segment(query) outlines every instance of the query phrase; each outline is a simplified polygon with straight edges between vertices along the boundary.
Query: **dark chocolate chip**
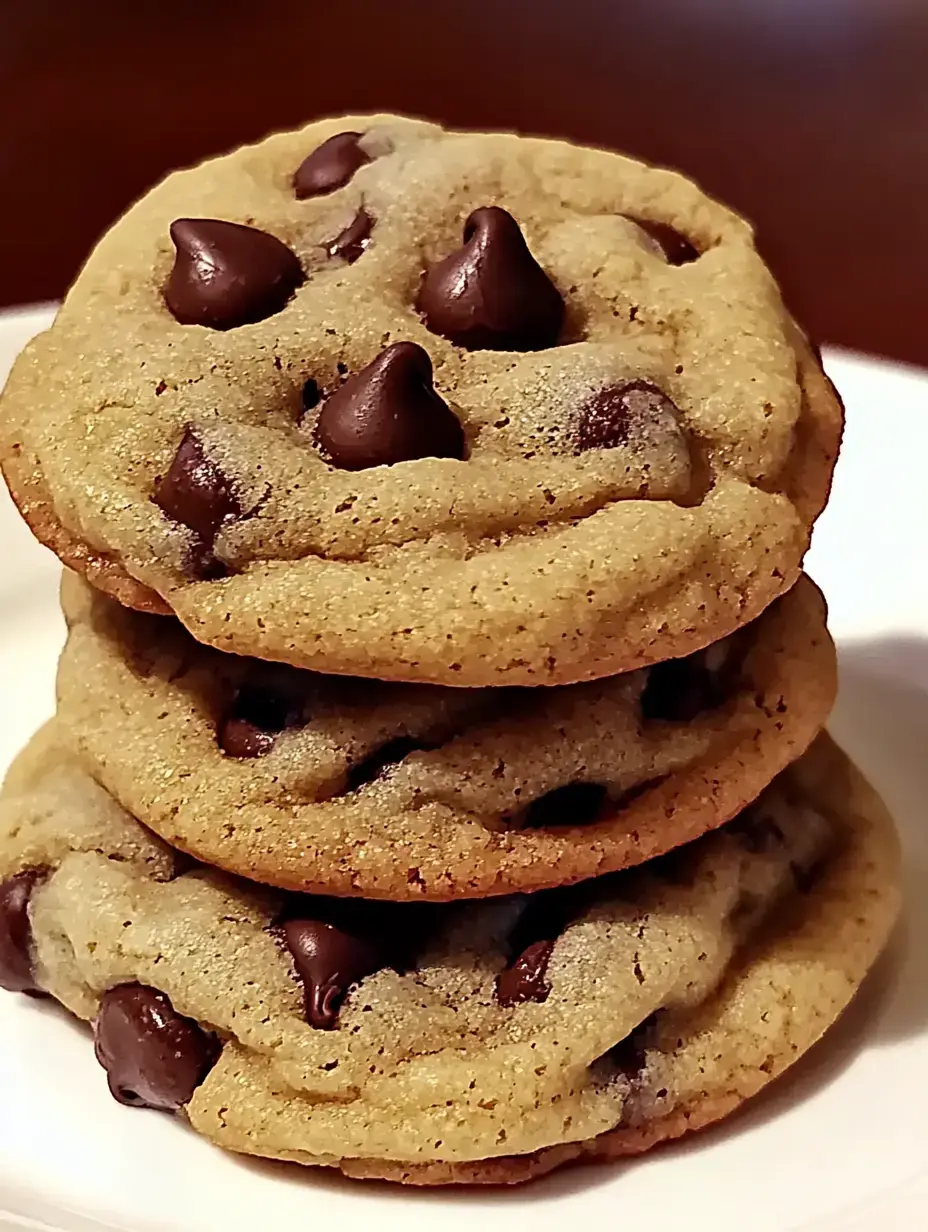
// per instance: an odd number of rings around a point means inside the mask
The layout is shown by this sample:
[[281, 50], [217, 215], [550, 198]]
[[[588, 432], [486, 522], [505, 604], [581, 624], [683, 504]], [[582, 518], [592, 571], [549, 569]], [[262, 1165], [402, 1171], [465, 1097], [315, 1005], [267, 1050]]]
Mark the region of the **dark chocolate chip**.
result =
[[413, 902], [400, 903], [352, 898], [336, 898], [295, 893], [288, 896], [272, 929], [284, 940], [284, 924], [293, 921], [311, 921], [329, 924], [351, 936], [371, 940], [380, 951], [380, 968], [389, 967], [399, 971], [406, 970], [444, 919], [447, 909], [444, 904]]
[[506, 1007], [529, 1001], [544, 1002], [550, 992], [550, 986], [545, 978], [548, 965], [555, 944], [554, 940], [541, 940], [530, 944], [513, 963], [498, 975], [496, 983], [496, 995], [498, 1003]]
[[330, 257], [342, 259], [348, 263], [355, 263], [369, 245], [374, 222], [373, 218], [361, 207], [348, 226], [325, 246]]
[[214, 1063], [218, 1053], [216, 1043], [195, 1021], [177, 1014], [166, 994], [148, 986], [135, 983], [117, 986], [104, 993], [94, 1026], [95, 1052], [97, 1059], [107, 1072], [110, 1091], [120, 1103], [174, 1111], [188, 1102]]
[[322, 455], [339, 469], [357, 470], [427, 457], [464, 458], [465, 446], [464, 433], [458, 418], [432, 388], [432, 365], [428, 354], [415, 343], [403, 342], [389, 346], [370, 364], [348, 380], [324, 402], [315, 430], [315, 441]]
[[0, 986], [8, 991], [32, 993], [40, 991], [35, 981], [32, 960], [32, 932], [28, 909], [32, 893], [36, 885], [48, 875], [48, 869], [37, 866], [13, 875], [0, 883]]
[[496, 206], [478, 208], [466, 219], [462, 247], [425, 271], [416, 303], [428, 329], [467, 349], [530, 351], [553, 346], [558, 340], [564, 313], [564, 303], [556, 287], [531, 254], [516, 220], [504, 210]]
[[697, 248], [685, 237], [668, 224], [646, 220], [636, 217], [632, 219], [655, 243], [669, 264], [677, 266], [693, 262], [701, 255]]
[[671, 399], [656, 386], [644, 380], [636, 380], [602, 389], [589, 398], [580, 409], [577, 436], [577, 451], [582, 452], [593, 449], [605, 449], [627, 444], [630, 437], [641, 435], [641, 428], [664, 421], [670, 416], [679, 417], [678, 409]]
[[314, 919], [291, 919], [283, 925], [284, 938], [304, 987], [305, 1011], [308, 1022], [315, 1028], [332, 1029], [336, 1024], [339, 1008], [350, 987], [386, 964], [383, 949], [372, 940], [354, 934], [327, 922]]
[[302, 199], [329, 194], [348, 183], [360, 167], [373, 160], [358, 144], [363, 134], [347, 130], [328, 138], [306, 157], [294, 174], [293, 185], [296, 198]]
[[220, 723], [217, 735], [219, 746], [227, 755], [237, 758], [253, 758], [265, 755], [273, 748], [275, 735], [298, 721], [302, 710], [301, 700], [293, 689], [275, 688], [271, 682], [264, 684], [247, 680], [240, 685], [228, 713]]
[[574, 782], [555, 789], [531, 802], [526, 812], [524, 826], [531, 828], [588, 824], [599, 817], [607, 798], [607, 788], [600, 784], [585, 782]]
[[221, 724], [217, 737], [220, 749], [228, 756], [239, 759], [249, 759], [263, 756], [270, 752], [274, 745], [274, 735], [258, 727], [246, 719], [229, 716]]
[[701, 713], [716, 708], [726, 700], [729, 672], [712, 670], [706, 664], [704, 651], [685, 658], [668, 660], [654, 665], [648, 671], [648, 677], [640, 701], [642, 717], [646, 720], [660, 720], [674, 722], [689, 722]]
[[175, 263], [164, 289], [164, 297], [170, 311], [180, 323], [224, 330], [262, 320], [280, 311], [305, 279], [299, 260], [292, 250], [273, 235], [252, 227], [215, 219], [179, 219], [169, 228], [176, 248]]
[[533, 943], [540, 940], [553, 940], [559, 936], [569, 921], [583, 906], [589, 895], [589, 885], [577, 885], [536, 892], [527, 898], [525, 907], [515, 924], [508, 939], [508, 950], [510, 961], [516, 958]]
[[205, 547], [211, 548], [217, 532], [224, 523], [240, 515], [241, 508], [228, 480], [216, 463], [206, 456], [202, 443], [193, 430], [188, 428], [167, 473], [157, 486], [153, 499], [167, 516], [191, 529]]

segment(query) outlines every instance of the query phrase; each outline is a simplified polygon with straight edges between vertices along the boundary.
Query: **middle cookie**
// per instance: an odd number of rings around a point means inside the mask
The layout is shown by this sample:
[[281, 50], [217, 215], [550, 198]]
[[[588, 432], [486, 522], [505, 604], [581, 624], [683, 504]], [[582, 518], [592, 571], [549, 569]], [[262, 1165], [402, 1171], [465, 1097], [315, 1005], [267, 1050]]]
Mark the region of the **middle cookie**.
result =
[[451, 689], [332, 677], [219, 653], [195, 642], [174, 620], [129, 612], [68, 575], [61, 594], [70, 632], [59, 670], [59, 722], [90, 771], [122, 805], [167, 841], [210, 864], [271, 885], [315, 893], [397, 899], [439, 900], [527, 891], [574, 882], [645, 861], [729, 820], [807, 747], [827, 719], [836, 691], [836, 664], [820, 593], [805, 577], [750, 626], [697, 654], [602, 681], [542, 689]]

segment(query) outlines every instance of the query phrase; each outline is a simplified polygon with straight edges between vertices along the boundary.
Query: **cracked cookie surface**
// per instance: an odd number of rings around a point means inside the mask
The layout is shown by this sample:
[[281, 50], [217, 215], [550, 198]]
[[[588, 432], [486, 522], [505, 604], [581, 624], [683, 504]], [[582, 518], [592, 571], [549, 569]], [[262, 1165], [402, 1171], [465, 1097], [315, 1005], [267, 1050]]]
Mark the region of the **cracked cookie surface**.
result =
[[193, 641], [175, 621], [128, 612], [70, 575], [61, 592], [70, 632], [58, 674], [59, 724], [90, 770], [125, 807], [168, 841], [210, 864], [268, 884], [321, 893], [395, 899], [445, 899], [522, 891], [575, 881], [649, 859], [728, 820], [807, 747], [827, 719], [836, 691], [836, 662], [820, 593], [806, 577], [749, 626], [703, 652], [607, 680], [545, 689], [453, 689], [324, 676], [218, 653]]
[[107, 796], [60, 745], [54, 726], [41, 733], [13, 767], [0, 800], [0, 976], [25, 965], [33, 984], [94, 1025], [96, 1049], [115, 1097], [122, 1102], [182, 1110], [195, 1128], [229, 1149], [421, 1184], [521, 1180], [575, 1158], [625, 1154], [726, 1114], [796, 1060], [840, 1014], [883, 945], [898, 910], [898, 853], [892, 823], [872, 789], [825, 736], [732, 824], [656, 862], [571, 889], [454, 905], [369, 904], [277, 895], [178, 859]]
[[169, 177], [127, 213], [94, 251], [51, 327], [18, 360], [2, 398], [3, 466], [14, 497], [38, 536], [99, 587], [144, 610], [174, 611], [199, 639], [227, 650], [328, 672], [455, 685], [554, 684], [612, 675], [701, 648], [751, 619], [796, 580], [812, 523], [825, 502], [841, 429], [841, 407], [806, 341], [788, 316], [746, 224], [680, 176], [604, 152], [504, 134], [460, 134], [392, 116], [322, 121]]

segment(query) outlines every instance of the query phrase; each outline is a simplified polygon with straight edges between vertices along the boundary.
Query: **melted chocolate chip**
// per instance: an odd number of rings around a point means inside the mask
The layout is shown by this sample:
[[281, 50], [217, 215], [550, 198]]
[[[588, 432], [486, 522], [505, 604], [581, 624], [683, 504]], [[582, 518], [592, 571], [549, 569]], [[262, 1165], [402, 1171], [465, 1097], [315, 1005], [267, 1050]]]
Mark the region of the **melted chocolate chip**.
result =
[[175, 262], [164, 289], [164, 299], [178, 323], [225, 330], [262, 320], [280, 311], [305, 279], [299, 260], [291, 250], [273, 235], [252, 227], [215, 219], [180, 219], [171, 224], [170, 232], [176, 248]]
[[306, 1017], [311, 1026], [320, 1029], [332, 1029], [336, 1024], [339, 1008], [350, 987], [386, 964], [382, 945], [330, 923], [315, 919], [291, 919], [283, 925], [284, 938], [304, 987]]
[[481, 207], [466, 219], [462, 247], [425, 271], [416, 303], [428, 329], [467, 349], [529, 351], [554, 346], [559, 336], [565, 308], [558, 290], [530, 252], [516, 220], [500, 207]]
[[515, 924], [508, 939], [508, 948], [510, 963], [537, 941], [553, 941], [563, 932], [569, 921], [589, 905], [603, 882], [588, 882], [539, 891], [528, 897], [524, 909]]
[[689, 722], [701, 713], [716, 708], [726, 700], [728, 673], [723, 670], [712, 670], [706, 664], [704, 651], [685, 658], [668, 660], [654, 665], [649, 669], [647, 681], [641, 696], [641, 713], [644, 720], [660, 720], [674, 722]]
[[607, 788], [600, 784], [585, 782], [574, 782], [555, 789], [536, 799], [527, 808], [524, 825], [530, 828], [588, 824], [598, 818], [607, 799]]
[[228, 480], [216, 463], [206, 456], [202, 443], [192, 429], [188, 429], [166, 475], [156, 487], [153, 499], [166, 515], [193, 531], [208, 557], [218, 531], [224, 523], [240, 515], [241, 508]]
[[40, 991], [34, 977], [32, 962], [32, 933], [28, 910], [32, 893], [38, 883], [48, 875], [47, 868], [30, 868], [12, 876], [0, 883], [0, 987], [13, 992], [35, 993]]
[[497, 998], [502, 1005], [510, 1005], [529, 1000], [544, 1001], [550, 990], [546, 977], [548, 963], [556, 941], [571, 920], [588, 907], [602, 891], [605, 882], [601, 879], [537, 892], [528, 897], [524, 909], [515, 924], [508, 939], [509, 963], [497, 978]]
[[322, 455], [339, 469], [357, 470], [427, 457], [464, 458], [465, 437], [459, 420], [432, 387], [432, 364], [427, 352], [413, 342], [400, 342], [389, 346], [370, 364], [343, 384], [322, 406], [315, 432], [315, 441]]
[[668, 224], [633, 218], [632, 220], [642, 229], [657, 246], [669, 264], [677, 266], [693, 262], [698, 259], [701, 254], [691, 242]]
[[238, 759], [250, 759], [263, 756], [270, 752], [274, 745], [274, 736], [245, 719], [229, 716], [221, 725], [217, 738], [219, 746], [226, 755]]
[[528, 1001], [544, 1002], [551, 991], [546, 978], [546, 971], [555, 944], [554, 940], [541, 940], [530, 944], [509, 967], [498, 974], [496, 984], [496, 997], [500, 1005], [508, 1007]]
[[294, 174], [293, 185], [296, 198], [303, 199], [328, 194], [342, 187], [349, 182], [359, 168], [372, 160], [360, 146], [359, 142], [363, 134], [351, 131], [347, 131], [328, 138], [306, 157]]
[[355, 263], [369, 245], [374, 222], [373, 218], [361, 207], [351, 223], [330, 242], [325, 246], [330, 257], [340, 258], [348, 263]]
[[178, 1014], [165, 994], [150, 987], [135, 983], [115, 987], [104, 993], [94, 1026], [95, 1055], [107, 1072], [110, 1091], [120, 1103], [174, 1111], [186, 1104], [207, 1075], [217, 1056], [217, 1045], [194, 1021]]
[[585, 402], [580, 410], [577, 435], [577, 451], [612, 448], [629, 443], [629, 439], [645, 434], [648, 426], [666, 422], [669, 416], [676, 420], [680, 414], [674, 402], [656, 386], [644, 380], [637, 380], [601, 389]]
[[228, 713], [219, 725], [217, 740], [220, 747], [227, 755], [236, 758], [255, 758], [267, 754], [273, 748], [275, 735], [294, 723], [301, 716], [302, 705], [293, 690], [277, 689], [271, 684], [245, 681], [239, 688]]

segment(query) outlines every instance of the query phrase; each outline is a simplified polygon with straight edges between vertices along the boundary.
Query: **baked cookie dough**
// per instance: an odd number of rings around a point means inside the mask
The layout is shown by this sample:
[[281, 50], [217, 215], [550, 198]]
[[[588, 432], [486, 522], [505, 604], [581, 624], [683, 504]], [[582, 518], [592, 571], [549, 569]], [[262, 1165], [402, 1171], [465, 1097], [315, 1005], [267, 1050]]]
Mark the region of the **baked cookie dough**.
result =
[[613, 675], [698, 650], [752, 619], [796, 581], [813, 522], [825, 504], [842, 425], [841, 405], [755, 248], [750, 226], [678, 175], [599, 150], [505, 134], [463, 134], [388, 115], [322, 121], [171, 176], [128, 212], [93, 252], [49, 331], [31, 342], [15, 366], [0, 404], [1, 461], [14, 498], [36, 534], [68, 564], [124, 603], [152, 612], [174, 611], [197, 638], [222, 649], [327, 672], [458, 686], [558, 684]]
[[373, 898], [437, 900], [525, 891], [572, 882], [646, 860], [729, 820], [805, 749], [827, 720], [836, 689], [836, 663], [820, 593], [805, 576], [751, 625], [702, 652], [608, 680], [544, 689], [453, 689], [332, 677], [225, 655], [197, 644], [176, 621], [129, 612], [70, 575], [63, 586], [63, 605], [70, 630], [58, 672], [59, 723], [90, 771], [127, 809], [171, 844], [228, 871], [287, 889]]
[[886, 940], [899, 905], [898, 849], [891, 820], [873, 791], [826, 736], [731, 824], [656, 862], [574, 888], [452, 905], [373, 904], [267, 893], [202, 867], [185, 866], [106, 795], [60, 747], [52, 727], [41, 734], [12, 770], [0, 802], [0, 982], [8, 987], [49, 993], [94, 1026], [96, 1051], [115, 1097], [125, 1103], [183, 1111], [195, 1129], [234, 1151], [337, 1167], [348, 1173], [422, 1184], [519, 1181], [575, 1158], [600, 1158], [635, 1151], [726, 1114], [796, 1060], [842, 1012]]

